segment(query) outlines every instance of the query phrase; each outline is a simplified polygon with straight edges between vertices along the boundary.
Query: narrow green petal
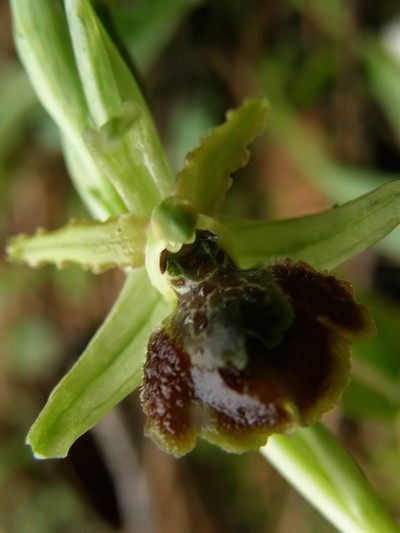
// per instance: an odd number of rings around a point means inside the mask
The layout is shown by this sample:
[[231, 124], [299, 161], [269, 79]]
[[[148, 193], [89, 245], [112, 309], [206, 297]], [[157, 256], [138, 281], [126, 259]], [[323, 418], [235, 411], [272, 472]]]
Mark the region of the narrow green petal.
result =
[[298, 260], [303, 260], [318, 268], [332, 269], [380, 241], [400, 223], [400, 180], [388, 183], [375, 190], [341, 206], [324, 212], [308, 216], [278, 221], [256, 221], [226, 217], [221, 217], [220, 221], [230, 230], [232, 241], [236, 250], [239, 263], [243, 268], [278, 257], [286, 257]]
[[48, 458], [65, 457], [70, 447], [76, 439], [93, 426], [109, 411], [126, 396], [138, 387], [142, 378], [142, 371], [148, 338], [152, 330], [169, 312], [169, 306], [151, 286], [144, 268], [133, 271], [129, 276], [124, 288], [107, 318], [80, 358], [54, 390], [47, 403], [32, 427], [27, 438], [27, 443], [31, 445], [36, 458]]
[[216, 206], [223, 198], [227, 190], [231, 185], [230, 173], [247, 164], [249, 157], [247, 146], [264, 128], [268, 109], [268, 102], [264, 99], [249, 99], [239, 108], [228, 113], [226, 122], [211, 131], [207, 137], [203, 138], [200, 146], [188, 154], [186, 164], [182, 171], [178, 174], [175, 194], [186, 201], [199, 212], [211, 216], [215, 213]]
[[160, 239], [167, 243], [172, 243], [172, 246], [176, 245], [180, 245], [184, 243], [192, 243], [195, 239], [195, 229], [198, 215], [194, 209], [188, 204], [177, 197], [172, 196], [167, 198], [157, 206], [152, 215], [152, 224], [155, 235]]
[[152, 210], [171, 190], [173, 181], [150, 113], [137, 84], [133, 76], [127, 67], [96, 16], [90, 3], [86, 0], [64, 0], [76, 60], [84, 92], [94, 127], [89, 138], [89, 144], [92, 153], [123, 198], [130, 211], [143, 215], [150, 215]]
[[38, 267], [48, 263], [53, 264], [60, 268], [71, 262], [79, 264], [82, 268], [97, 273], [113, 267], [138, 267], [144, 265], [144, 249], [146, 242], [148, 219], [127, 214], [102, 222], [73, 220], [63, 227], [51, 232], [39, 229], [34, 236], [20, 235], [10, 239], [7, 251], [10, 261], [25, 263], [32, 267]]
[[357, 466], [333, 436], [320, 423], [310, 428], [298, 430], [296, 434], [288, 437], [284, 436], [272, 436], [261, 452], [284, 477], [330, 521], [341, 531], [356, 533], [374, 533], [378, 531], [384, 533], [393, 533], [400, 530], [387, 514], [382, 503]]

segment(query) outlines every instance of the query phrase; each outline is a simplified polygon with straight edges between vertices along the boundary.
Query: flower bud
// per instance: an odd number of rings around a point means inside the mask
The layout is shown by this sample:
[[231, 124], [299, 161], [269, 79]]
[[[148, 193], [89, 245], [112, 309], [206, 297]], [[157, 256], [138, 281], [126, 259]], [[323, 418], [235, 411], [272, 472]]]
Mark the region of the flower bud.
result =
[[265, 444], [269, 435], [276, 433], [287, 433], [314, 422], [338, 402], [349, 377], [351, 344], [357, 338], [373, 330], [373, 324], [367, 309], [354, 301], [350, 285], [328, 274], [319, 272], [305, 263], [288, 260], [241, 271], [218, 244], [218, 237], [207, 231], [198, 231], [195, 243], [183, 246], [178, 253], [163, 252], [160, 268], [179, 298], [177, 308], [152, 335], [149, 341], [142, 395], [143, 408], [147, 418], [146, 431], [162, 448], [178, 457], [192, 450], [199, 435], [228, 451], [239, 452], [256, 449]]

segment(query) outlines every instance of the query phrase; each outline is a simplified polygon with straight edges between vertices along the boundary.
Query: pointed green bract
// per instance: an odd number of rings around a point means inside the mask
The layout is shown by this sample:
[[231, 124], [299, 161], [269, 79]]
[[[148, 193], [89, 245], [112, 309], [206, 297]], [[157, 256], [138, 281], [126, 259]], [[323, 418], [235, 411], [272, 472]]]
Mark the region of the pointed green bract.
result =
[[144, 249], [147, 235], [148, 219], [128, 214], [124, 214], [103, 222], [72, 220], [65, 226], [50, 233], [40, 228], [34, 236], [21, 235], [11, 238], [7, 250], [10, 261], [25, 263], [32, 267], [39, 267], [45, 264], [54, 264], [60, 268], [71, 262], [79, 264], [82, 268], [98, 273], [113, 267], [138, 267], [144, 265]]
[[246, 146], [261, 132], [265, 125], [268, 108], [268, 102], [264, 99], [249, 99], [239, 108], [228, 113], [226, 122], [211, 131], [209, 135], [202, 139], [200, 146], [188, 154], [185, 166], [178, 175], [175, 193], [186, 201], [199, 212], [211, 216], [215, 214], [216, 206], [220, 202], [231, 185], [230, 173], [247, 164], [250, 154]]
[[142, 369], [149, 335], [168, 313], [170, 309], [168, 305], [150, 285], [145, 269], [138, 269], [130, 274], [120, 295], [109, 315], [81, 357], [53, 391], [46, 405], [28, 434], [27, 443], [31, 445], [36, 458], [46, 458], [65, 457], [70, 447], [76, 439], [93, 426], [122, 399], [139, 386], [142, 378]]
[[221, 217], [220, 221], [230, 230], [232, 241], [237, 253], [239, 264], [245, 268], [279, 257], [285, 257], [305, 261], [318, 268], [332, 269], [380, 241], [400, 223], [400, 181], [393, 181], [369, 193], [343, 205], [318, 214], [278, 221], [256, 221], [226, 217]]
[[[64, 0], [74, 52], [92, 123], [95, 127], [89, 140], [92, 155], [97, 159], [108, 177], [118, 191], [131, 212], [149, 216], [152, 210], [162, 198], [171, 192], [173, 181], [150, 113], [135, 80], [100, 23], [89, 1], [85, 0]], [[105, 135], [110, 134], [114, 129], [114, 137], [107, 148], [103, 143]], [[97, 136], [95, 130], [100, 130]]]

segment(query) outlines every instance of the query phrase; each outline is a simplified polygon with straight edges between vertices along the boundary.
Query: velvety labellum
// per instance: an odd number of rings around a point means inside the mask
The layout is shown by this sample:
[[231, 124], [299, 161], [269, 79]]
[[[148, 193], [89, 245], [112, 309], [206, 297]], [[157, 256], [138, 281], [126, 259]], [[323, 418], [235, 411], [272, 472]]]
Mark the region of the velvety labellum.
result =
[[284, 261], [241, 271], [218, 244], [218, 238], [208, 231], [198, 231], [195, 243], [185, 246], [177, 253], [164, 252], [159, 266], [178, 296], [178, 306], [149, 340], [142, 395], [143, 408], [147, 417], [146, 432], [164, 449], [178, 457], [194, 448], [198, 435], [229, 451], [241, 452], [261, 447], [272, 433], [288, 433], [297, 427], [311, 424], [338, 402], [349, 377], [351, 343], [357, 338], [373, 330], [373, 325], [367, 309], [354, 301], [350, 285], [328, 274], [319, 272], [303, 262]]

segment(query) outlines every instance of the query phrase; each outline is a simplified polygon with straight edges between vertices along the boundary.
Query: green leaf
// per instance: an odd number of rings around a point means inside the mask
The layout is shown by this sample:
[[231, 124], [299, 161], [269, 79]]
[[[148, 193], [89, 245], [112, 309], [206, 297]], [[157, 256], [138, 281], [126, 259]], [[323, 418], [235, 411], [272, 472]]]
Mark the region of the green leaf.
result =
[[185, 167], [178, 175], [175, 194], [186, 201], [199, 212], [211, 216], [215, 213], [216, 206], [223, 198], [227, 190], [231, 185], [230, 173], [247, 164], [250, 155], [247, 146], [264, 128], [268, 109], [268, 102], [264, 99], [249, 99], [239, 108], [228, 113], [226, 122], [213, 130], [207, 137], [203, 138], [200, 146], [188, 154]]
[[82, 268], [97, 273], [113, 267], [125, 268], [142, 266], [144, 262], [144, 250], [149, 219], [128, 214], [124, 214], [104, 222], [71, 220], [66, 226], [49, 233], [40, 228], [34, 236], [19, 235], [10, 239], [7, 251], [10, 261], [26, 263], [31, 267], [38, 267], [48, 263], [54, 264], [60, 268], [71, 262], [80, 264]]
[[65, 0], [66, 11], [76, 60], [82, 84], [95, 130], [91, 130], [89, 142], [91, 150], [122, 197], [131, 212], [149, 216], [153, 208], [166, 196], [171, 192], [173, 181], [152, 118], [136, 81], [103, 28], [88, 0]]
[[[11, 6], [15, 40], [19, 54], [39, 99], [61, 130], [68, 146], [68, 158], [72, 160], [72, 153], [79, 161], [79, 165], [83, 171], [79, 176], [78, 190], [95, 216], [102, 218], [125, 211], [124, 205], [110, 182], [96, 166], [82, 140], [82, 132], [88, 123], [90, 118], [74, 57], [66, 19], [61, 3], [56, 0], [11, 0]], [[104, 208], [106, 204], [110, 207], [106, 212]]]
[[356, 533], [393, 533], [399, 531], [398, 526], [391, 521], [379, 499], [355, 463], [331, 434], [319, 423], [310, 428], [298, 430], [294, 435], [288, 437], [279, 435], [270, 438], [266, 446], [260, 451], [282, 475], [314, 506], [341, 531]]
[[400, 223], [400, 180], [386, 184], [375, 190], [343, 205], [324, 212], [308, 216], [277, 221], [256, 221], [226, 217], [220, 217], [220, 221], [230, 230], [233, 244], [236, 250], [240, 266], [245, 268], [279, 257], [287, 257], [296, 260], [303, 260], [318, 268], [332, 269], [377, 243]]
[[120, 401], [139, 386], [142, 376], [142, 371], [148, 338], [151, 332], [169, 311], [169, 306], [149, 283], [145, 268], [134, 270], [129, 276], [123, 290], [107, 318], [81, 357], [53, 391], [46, 405], [29, 432], [27, 440], [37, 458], [46, 458], [65, 457], [70, 447], [76, 439], [93, 426]]

